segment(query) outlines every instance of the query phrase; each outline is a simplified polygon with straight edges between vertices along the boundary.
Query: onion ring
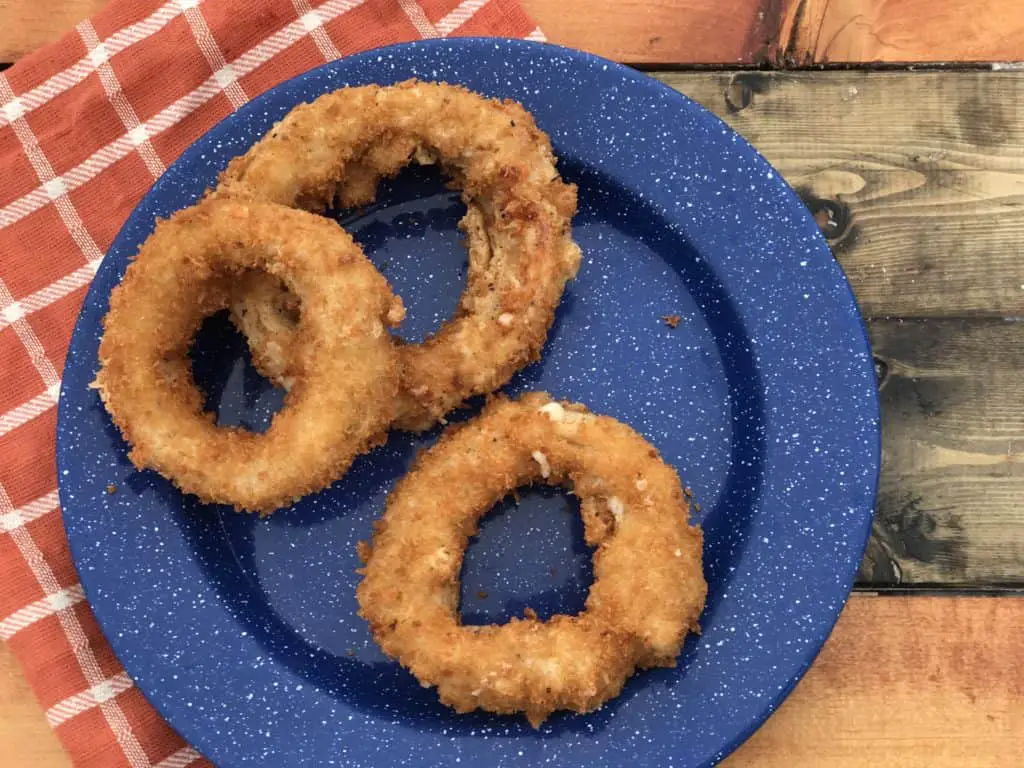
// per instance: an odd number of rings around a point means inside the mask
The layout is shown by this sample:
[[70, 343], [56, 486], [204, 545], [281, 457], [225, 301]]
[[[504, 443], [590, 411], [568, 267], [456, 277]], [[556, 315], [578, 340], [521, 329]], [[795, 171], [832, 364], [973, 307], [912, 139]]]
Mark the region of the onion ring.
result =
[[[398, 659], [424, 686], [436, 686], [441, 701], [461, 713], [478, 708], [497, 713], [523, 712], [535, 727], [556, 710], [591, 711], [619, 693], [626, 679], [638, 668], [674, 665], [688, 631], [696, 631], [708, 589], [702, 573], [702, 532], [688, 522], [689, 505], [677, 474], [637, 432], [610, 417], [593, 415], [582, 406], [552, 401], [545, 393], [530, 393], [517, 401], [494, 399], [477, 419], [448, 430], [395, 487], [369, 546], [361, 544], [365, 565], [357, 593], [361, 613], [386, 656]], [[580, 499], [586, 542], [594, 548], [594, 579], [583, 611], [576, 616], [557, 615], [543, 622], [531, 614], [503, 625], [463, 626], [458, 617], [460, 574], [465, 548], [483, 514], [498, 500], [521, 485], [536, 482], [569, 487]]]
[[[347, 233], [334, 222], [312, 214], [268, 204], [210, 200], [159, 223], [111, 295], [99, 352], [101, 367], [94, 384], [112, 418], [131, 447], [130, 458], [138, 469], [152, 468], [203, 501], [231, 504], [240, 509], [267, 512], [332, 483], [347, 469], [355, 456], [382, 441], [393, 415], [398, 383], [397, 357], [385, 326], [399, 322], [404, 314], [400, 301]], [[301, 318], [296, 326], [293, 353], [299, 375], [268, 430], [262, 434], [216, 425], [192, 379], [187, 350], [204, 317], [228, 306], [234, 282], [253, 271], [264, 272], [283, 282], [302, 302]]]
[[[389, 87], [372, 85], [335, 91], [294, 109], [248, 152], [230, 162], [213, 194], [264, 200], [319, 211], [337, 201], [347, 208], [372, 202], [381, 178], [394, 176], [409, 163], [438, 163], [461, 193], [468, 210], [459, 227], [467, 234], [469, 261], [467, 281], [456, 315], [420, 345], [401, 345], [401, 390], [394, 427], [414, 431], [428, 429], [472, 395], [492, 392], [540, 355], [567, 281], [576, 275], [582, 254], [571, 237], [570, 222], [576, 211], [576, 187], [561, 181], [548, 138], [520, 104], [490, 100], [457, 86], [410, 81]], [[267, 309], [253, 307], [266, 299], [266, 287], [251, 293], [239, 287], [232, 316], [249, 341], [264, 376], [288, 383], [288, 323], [249, 322], [268, 315]]]

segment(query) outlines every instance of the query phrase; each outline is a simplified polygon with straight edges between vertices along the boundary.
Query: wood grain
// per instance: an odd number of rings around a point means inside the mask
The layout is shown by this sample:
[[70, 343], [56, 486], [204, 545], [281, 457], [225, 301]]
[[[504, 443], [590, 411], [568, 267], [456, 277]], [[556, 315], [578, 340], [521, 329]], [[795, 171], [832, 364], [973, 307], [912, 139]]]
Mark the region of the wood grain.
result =
[[[1024, 673], [1018, 661], [1024, 657], [1024, 598], [932, 598], [878, 597], [861, 595], [853, 597], [825, 648], [802, 682], [771, 719], [724, 765], [730, 768], [861, 768], [868, 764], [938, 768], [994, 768], [1024, 764]], [[0, 744], [4, 744], [0, 765], [66, 768], [71, 765], [30, 694], [10, 652], [0, 645]]]
[[0, 63], [11, 63], [70, 32], [78, 22], [92, 15], [104, 5], [105, 0], [44, 0], [40, 3], [29, 0], [0, 0]]
[[[579, 0], [522, 0], [523, 6], [545, 31], [551, 41], [631, 63], [710, 63], [731, 64], [756, 62], [768, 56], [767, 48], [778, 39], [779, 7], [793, 0]], [[0, 0], [0, 62], [12, 62], [69, 32], [78, 21], [92, 15], [105, 4], [105, 0]]]
[[732, 74], [665, 74], [660, 78], [719, 113], [748, 138], [801, 192], [846, 271], [869, 324], [872, 341], [888, 372], [883, 388], [883, 469], [874, 535], [860, 573], [861, 585], [938, 584], [983, 587], [993, 584], [1024, 584], [1024, 464], [1024, 257], [1024, 110], [1024, 73], [750, 73]]
[[890, 768], [1002, 768], [1024, 764], [1024, 675], [1024, 639], [1017, 628], [1024, 617], [1024, 598], [861, 597], [853, 598], [815, 664], [781, 709], [723, 766], [730, 768], [859, 768], [881, 764]]
[[[1014, 0], [877, 0], [628, 0], [520, 0], [553, 41], [628, 62], [651, 64], [770, 64], [789, 67], [834, 62], [1006, 61], [1024, 59], [1024, 6]], [[95, 13], [106, 0], [0, 0], [0, 62], [10, 63], [69, 32], [77, 22]]]
[[776, 4], [767, 0], [626, 0], [521, 0], [523, 7], [538, 23], [551, 41], [629, 63], [660, 64], [716, 63], [723, 64], [752, 63], [767, 56], [767, 49], [777, 38], [777, 15], [765, 15], [764, 11]]
[[986, 318], [872, 321], [869, 328], [876, 359], [882, 363], [883, 465], [872, 544], [859, 575], [864, 582], [877, 584], [950, 583], [983, 586], [990, 583], [1024, 584], [1024, 514], [1019, 503], [1024, 493], [1024, 323]]
[[1011, 61], [1024, 59], [1024, 5], [1018, 0], [831, 0], [797, 0], [787, 9], [783, 27], [787, 62], [791, 65], [834, 63], [953, 61]]
[[67, 768], [71, 764], [55, 735], [48, 725], [43, 712], [33, 695], [12, 652], [4, 644], [0, 644], [0, 766], [32, 766], [36, 768]]
[[658, 77], [720, 115], [756, 146], [785, 176], [811, 206], [855, 287], [862, 310], [870, 317], [1024, 316], [1024, 263], [1018, 246], [1024, 239], [1024, 109], [1024, 72], [865, 73], [859, 72], [777, 73], [749, 72], [730, 74], [663, 74]]

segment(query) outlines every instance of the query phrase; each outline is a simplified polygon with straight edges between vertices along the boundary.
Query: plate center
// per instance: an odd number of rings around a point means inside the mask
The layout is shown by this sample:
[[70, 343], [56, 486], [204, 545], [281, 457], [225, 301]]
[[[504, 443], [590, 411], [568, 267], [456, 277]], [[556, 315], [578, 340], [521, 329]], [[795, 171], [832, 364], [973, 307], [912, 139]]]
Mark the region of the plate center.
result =
[[535, 486], [518, 490], [519, 501], [510, 495], [497, 504], [480, 523], [478, 534], [470, 540], [463, 563], [460, 606], [462, 622], [469, 625], [502, 624], [515, 617], [522, 618], [528, 607], [543, 621], [556, 614], [575, 615], [583, 609], [592, 580], [592, 549], [585, 544], [578, 500], [558, 487]]
[[367, 256], [387, 279], [395, 293], [402, 298], [408, 315], [395, 334], [411, 343], [419, 343], [454, 314], [464, 287], [468, 259], [462, 233], [456, 226], [467, 210], [458, 193], [446, 188], [444, 176], [436, 166], [407, 166], [394, 180], [384, 180], [379, 187], [376, 201], [366, 208], [353, 211], [331, 212], [360, 245]]
[[283, 406], [285, 391], [275, 386], [254, 369], [246, 340], [230, 321], [227, 310], [206, 318], [195, 338], [190, 351], [193, 377], [197, 387], [205, 396], [205, 409], [215, 414], [219, 426], [237, 426], [255, 432], [264, 432], [269, 428], [274, 414]]
[[[742, 334], [701, 260], [680, 232], [666, 226], [658, 211], [570, 160], [561, 166], [566, 177], [580, 185], [580, 209], [573, 230], [586, 259], [576, 280], [569, 284], [541, 361], [519, 372], [505, 389], [509, 394], [540, 389], [622, 419], [647, 437], [696, 493], [709, 534], [709, 552], [728, 551], [746, 523], [732, 514], [754, 490], [757, 457], [737, 450], [729, 398], [756, 386], [739, 358], [720, 354], [730, 339]], [[354, 598], [358, 572], [357, 543], [372, 536], [372, 522], [383, 513], [387, 494], [407, 471], [417, 451], [431, 445], [439, 430], [422, 435], [393, 433], [385, 445], [362, 458], [332, 487], [262, 521], [226, 510], [215, 514], [188, 507], [177, 516], [209, 577], [247, 632], [258, 638], [271, 656], [312, 682], [325, 685], [323, 675], [337, 676], [329, 687], [352, 691], [351, 684], [340, 684], [362, 664], [393, 671], [400, 685], [400, 667], [389, 665], [374, 644]], [[507, 500], [482, 522], [480, 534], [469, 548], [463, 570], [462, 613], [466, 623], [501, 623], [531, 607], [542, 617], [579, 612], [590, 584], [590, 553], [583, 543], [579, 511], [556, 489], [538, 489], [522, 493], [519, 507]], [[464, 278], [447, 269], [466, 258], [456, 224], [461, 213], [450, 191], [424, 197], [424, 179], [414, 179], [415, 205], [450, 211], [421, 233], [448, 245], [424, 252], [421, 239], [406, 238], [381, 224], [381, 218], [400, 219], [402, 208], [390, 191], [382, 188], [378, 207], [347, 223], [373, 259], [392, 253], [385, 270], [414, 312], [423, 306], [408, 299], [418, 290], [429, 293], [440, 318], [449, 315]], [[757, 436], [759, 408], [752, 402], [739, 433]], [[390, 271], [393, 265], [439, 280], [403, 283]], [[710, 578], [731, 559], [709, 556]], [[427, 696], [421, 703], [437, 716], [443, 709]], [[667, 326], [662, 315], [680, 315], [678, 326]], [[475, 409], [453, 413], [452, 420], [468, 418]], [[737, 475], [735, 467], [753, 467], [748, 475]], [[248, 407], [236, 392], [235, 408]]]

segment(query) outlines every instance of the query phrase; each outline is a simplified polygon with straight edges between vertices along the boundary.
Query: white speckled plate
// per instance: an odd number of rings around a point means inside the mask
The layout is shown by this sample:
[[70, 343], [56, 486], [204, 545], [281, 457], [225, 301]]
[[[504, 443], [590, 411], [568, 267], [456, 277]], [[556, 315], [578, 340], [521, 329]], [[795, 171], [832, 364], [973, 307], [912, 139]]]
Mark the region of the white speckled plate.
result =
[[[709, 766], [738, 745], [778, 704], [815, 657], [844, 603], [869, 530], [879, 459], [878, 410], [870, 352], [849, 286], [798, 199], [762, 158], [717, 119], [669, 88], [626, 68], [579, 52], [520, 42], [461, 40], [409, 44], [350, 57], [282, 85], [227, 118], [181, 157], [136, 209], [98, 272], [76, 328], [64, 376], [58, 437], [61, 497], [69, 540], [92, 607], [130, 675], [171, 724], [217, 764], [227, 766], [429, 766], [462, 763], [484, 766]], [[617, 699], [590, 715], [558, 714], [536, 731], [515, 718], [452, 713], [377, 650], [355, 609], [356, 541], [367, 538], [385, 495], [424, 439], [396, 435], [334, 486], [262, 521], [185, 498], [156, 474], [132, 471], [124, 445], [93, 391], [97, 345], [110, 291], [156, 218], [191, 204], [223, 167], [295, 104], [344, 85], [393, 82], [413, 76], [459, 83], [487, 94], [521, 100], [552, 137], [565, 175], [580, 185], [581, 210], [573, 226], [586, 260], [565, 298], [542, 361], [517, 375], [508, 391], [541, 388], [615, 416], [645, 434], [695, 491], [706, 536], [705, 562], [710, 593], [701, 636], [688, 642], [677, 669], [639, 673]], [[579, 610], [591, 575], [571, 503], [561, 494], [530, 493], [520, 506], [489, 516], [465, 564], [462, 614], [466, 622], [500, 621], [530, 605], [542, 615]], [[383, 190], [374, 208], [343, 220], [412, 308], [403, 335], [418, 339], [454, 308], [465, 258], [456, 228], [461, 203], [434, 175], [411, 172]], [[194, 371], [222, 422], [263, 425], [281, 398], [248, 367], [242, 341], [212, 321], [198, 340]], [[677, 329], [662, 323], [662, 315], [680, 315]]]

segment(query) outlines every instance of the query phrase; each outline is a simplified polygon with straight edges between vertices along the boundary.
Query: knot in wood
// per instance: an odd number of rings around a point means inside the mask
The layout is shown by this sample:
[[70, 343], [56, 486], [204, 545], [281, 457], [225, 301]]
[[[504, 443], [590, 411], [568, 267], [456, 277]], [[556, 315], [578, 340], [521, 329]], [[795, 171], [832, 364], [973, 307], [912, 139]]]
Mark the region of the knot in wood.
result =
[[873, 359], [876, 377], [876, 382], [879, 389], [883, 387], [889, 378], [890, 368], [888, 362], [879, 356], [874, 356]]
[[801, 188], [796, 191], [812, 215], [819, 229], [830, 246], [835, 250], [851, 245], [855, 239], [854, 216], [849, 206], [843, 200], [819, 197], [807, 188]]
[[736, 77], [731, 80], [724, 93], [724, 98], [726, 106], [729, 112], [736, 113], [744, 109], [749, 106], [753, 99], [753, 90], [745, 80]]

